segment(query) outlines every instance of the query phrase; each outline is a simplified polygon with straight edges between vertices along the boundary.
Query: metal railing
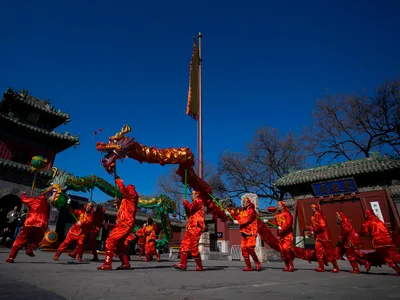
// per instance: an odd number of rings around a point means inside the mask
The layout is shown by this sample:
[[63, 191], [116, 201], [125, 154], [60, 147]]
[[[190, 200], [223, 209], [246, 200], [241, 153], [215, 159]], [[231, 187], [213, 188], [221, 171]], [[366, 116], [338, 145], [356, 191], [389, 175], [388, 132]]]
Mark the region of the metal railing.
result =
[[232, 260], [241, 260], [241, 246], [239, 245], [232, 245], [231, 250], [231, 254]]

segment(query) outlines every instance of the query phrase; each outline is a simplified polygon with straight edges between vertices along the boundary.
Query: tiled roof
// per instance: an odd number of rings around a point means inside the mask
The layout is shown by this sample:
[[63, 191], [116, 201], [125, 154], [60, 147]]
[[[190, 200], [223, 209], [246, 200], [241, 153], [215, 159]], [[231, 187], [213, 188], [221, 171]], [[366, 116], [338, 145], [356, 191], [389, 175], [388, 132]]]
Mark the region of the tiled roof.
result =
[[8, 122], [25, 128], [29, 130], [47, 135], [56, 138], [67, 140], [72, 142], [76, 145], [80, 144], [79, 143], [79, 137], [77, 136], [72, 135], [68, 133], [64, 133], [64, 134], [52, 131], [50, 131], [31, 125], [21, 122], [18, 120], [5, 115], [4, 114], [0, 114], [0, 118], [7, 121]]
[[285, 176], [277, 180], [275, 184], [278, 188], [307, 183], [317, 182], [334, 179], [353, 176], [370, 173], [385, 172], [398, 169], [400, 171], [400, 159], [378, 158], [367, 158], [365, 159], [355, 160], [337, 164], [296, 171]]
[[393, 185], [395, 186], [390, 186], [390, 188], [389, 189], [392, 197], [400, 197], [400, 185]]
[[[14, 169], [21, 171], [27, 172], [33, 174], [34, 172], [32, 168], [30, 166], [14, 162], [8, 160], [0, 159], [0, 166], [5, 168]], [[38, 175], [47, 178], [51, 178], [52, 174], [52, 172], [48, 171], [40, 171], [39, 170]]]
[[26, 103], [35, 108], [54, 115], [61, 117], [67, 121], [69, 121], [70, 117], [70, 114], [62, 112], [61, 110], [54, 110], [51, 105], [46, 104], [43, 100], [37, 98], [30, 95], [26, 95], [26, 96], [19, 94], [9, 87], [5, 92], [4, 95], [8, 95], [13, 99], [22, 102]]

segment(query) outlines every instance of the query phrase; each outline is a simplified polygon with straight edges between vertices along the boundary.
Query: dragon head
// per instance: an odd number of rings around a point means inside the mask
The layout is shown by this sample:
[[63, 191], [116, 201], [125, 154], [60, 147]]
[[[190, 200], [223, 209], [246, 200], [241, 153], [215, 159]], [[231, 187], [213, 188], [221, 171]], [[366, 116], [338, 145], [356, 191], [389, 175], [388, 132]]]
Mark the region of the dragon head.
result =
[[114, 172], [116, 160], [121, 159], [126, 157], [126, 152], [129, 146], [135, 142], [134, 139], [130, 138], [124, 135], [131, 131], [130, 125], [124, 125], [121, 131], [110, 137], [108, 143], [104, 142], [96, 142], [96, 149], [101, 152], [105, 153], [105, 155], [101, 162], [106, 171], [110, 173]]
[[52, 178], [49, 182], [49, 187], [41, 191], [41, 194], [44, 195], [49, 194], [48, 201], [50, 204], [57, 208], [59, 208], [67, 205], [70, 196], [66, 193], [67, 188], [68, 190], [67, 182], [70, 175], [64, 171], [60, 171], [55, 167], [52, 168], [53, 172]]

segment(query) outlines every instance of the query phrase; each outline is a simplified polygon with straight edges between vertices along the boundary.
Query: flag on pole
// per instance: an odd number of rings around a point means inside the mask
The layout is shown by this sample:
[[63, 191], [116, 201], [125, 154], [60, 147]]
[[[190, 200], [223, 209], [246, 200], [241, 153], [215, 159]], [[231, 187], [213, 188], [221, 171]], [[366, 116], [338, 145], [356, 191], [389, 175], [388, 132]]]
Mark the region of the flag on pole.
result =
[[194, 42], [192, 56], [190, 64], [190, 77], [189, 82], [188, 101], [186, 110], [186, 114], [196, 120], [198, 120], [199, 114], [199, 63], [200, 65], [199, 49], [196, 42], [196, 40], [194, 37]]

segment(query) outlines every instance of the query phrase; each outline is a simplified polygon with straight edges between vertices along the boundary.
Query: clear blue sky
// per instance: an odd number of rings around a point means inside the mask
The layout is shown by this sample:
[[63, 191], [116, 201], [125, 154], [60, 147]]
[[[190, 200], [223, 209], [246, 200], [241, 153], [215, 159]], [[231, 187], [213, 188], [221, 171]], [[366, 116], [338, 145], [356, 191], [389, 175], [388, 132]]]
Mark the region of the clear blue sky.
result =
[[[297, 130], [310, 122], [315, 102], [327, 89], [331, 92], [360, 92], [364, 89], [369, 91], [382, 82], [400, 74], [399, 1], [182, 1], [65, 1], [24, 1], [3, 1], [0, 5], [0, 90], [4, 91], [9, 86], [28, 89], [31, 95], [41, 98], [49, 98], [56, 107], [71, 113], [72, 123], [59, 129], [80, 135], [81, 145], [76, 149], [70, 149], [57, 156], [56, 165], [80, 176], [95, 174], [111, 181], [111, 177], [102, 168], [99, 161], [102, 156], [95, 149], [94, 131], [103, 127], [103, 132], [96, 140], [105, 140], [127, 123], [132, 127], [131, 136], [148, 146], [167, 147], [189, 146], [196, 151], [196, 122], [185, 115], [188, 86], [189, 63], [192, 50], [192, 36], [203, 31], [203, 43], [204, 159], [214, 164], [223, 150], [241, 151], [252, 138], [256, 129], [263, 125], [278, 127], [284, 134], [290, 129]], [[120, 176], [127, 182], [134, 183], [141, 194], [154, 194], [158, 175], [167, 173], [169, 168], [127, 160], [119, 165]], [[95, 200], [106, 200], [108, 196], [95, 192]]]

